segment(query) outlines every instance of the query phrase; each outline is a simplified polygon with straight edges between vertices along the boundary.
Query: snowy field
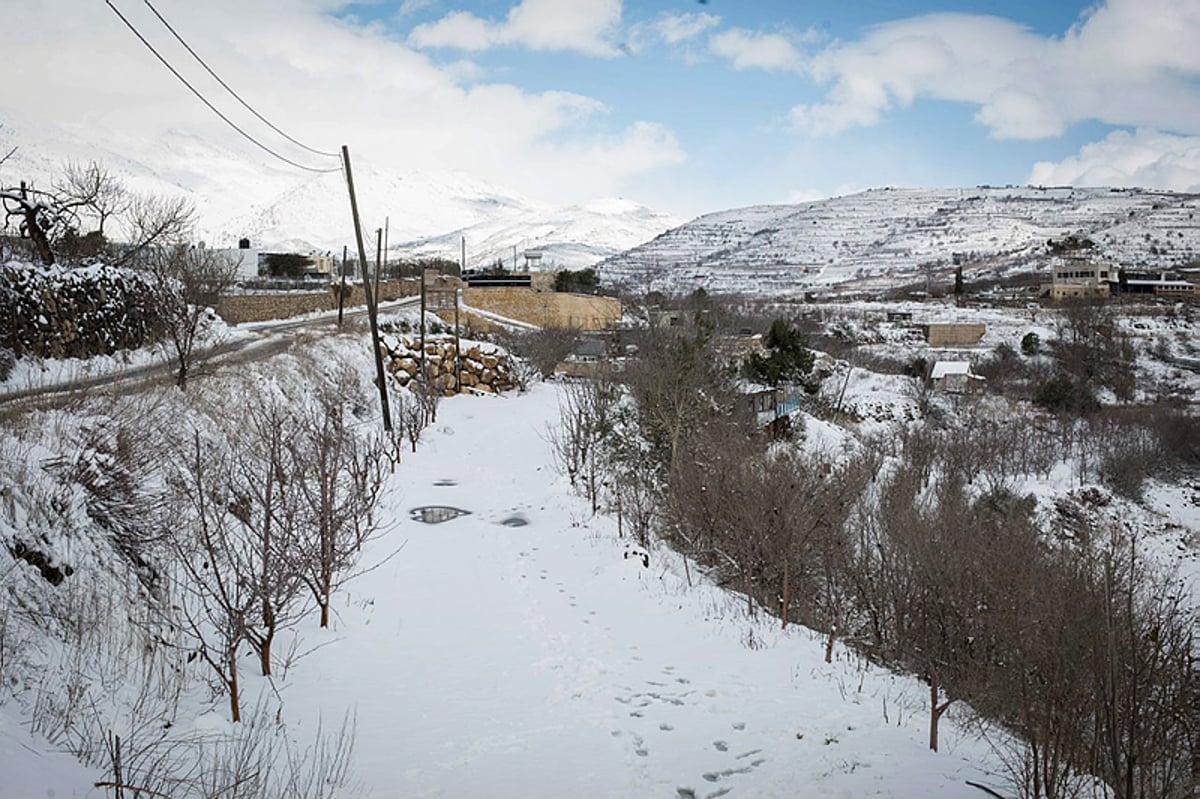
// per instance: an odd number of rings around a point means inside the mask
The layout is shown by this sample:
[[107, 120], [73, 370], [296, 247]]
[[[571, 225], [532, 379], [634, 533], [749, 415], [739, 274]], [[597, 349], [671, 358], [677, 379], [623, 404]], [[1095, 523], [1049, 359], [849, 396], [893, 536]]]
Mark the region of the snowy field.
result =
[[[679, 557], [665, 551], [650, 552], [648, 569], [617, 536], [615, 520], [592, 516], [551, 467], [546, 425], [557, 417], [557, 389], [543, 385], [528, 395], [500, 398], [457, 397], [442, 402], [437, 423], [394, 473], [385, 502], [386, 532], [364, 549], [361, 566], [368, 570], [336, 596], [332, 629], [321, 631], [310, 620], [279, 649], [303, 653], [274, 683], [243, 673], [246, 707], [261, 703], [300, 740], [310, 739], [319, 723], [335, 728], [348, 710], [355, 716], [354, 775], [364, 795], [376, 797], [789, 797], [802, 796], [981, 797], [965, 780], [1001, 785], [1003, 778], [983, 772], [992, 759], [987, 746], [943, 720], [941, 754], [927, 751], [927, 689], [915, 681], [866, 666], [838, 646], [833, 664], [823, 663], [823, 642], [799, 627], [781, 634], [774, 619], [748, 619], [743, 600], [707, 585], [692, 566], [689, 589]], [[105, 796], [92, 782], [101, 778], [29, 735], [11, 703], [0, 708], [0, 798]], [[225, 703], [219, 699], [179, 721], [210, 732], [227, 726]], [[416, 521], [411, 510], [428, 504], [458, 507], [470, 513], [435, 525]]]
[[[542, 385], [532, 395], [496, 400], [463, 397], [446, 401], [419, 451], [398, 467], [390, 499], [393, 527], [363, 558], [367, 566], [404, 545], [397, 555], [344, 591], [335, 628], [325, 639], [310, 629], [302, 647], [322, 646], [295, 667], [283, 688], [285, 719], [312, 728], [320, 717], [337, 720], [348, 707], [357, 713], [356, 771], [373, 796], [606, 797], [982, 796], [963, 780], [998, 781], [981, 773], [987, 747], [946, 727], [942, 755], [927, 752], [923, 688], [913, 681], [868, 668], [841, 650], [833, 665], [823, 664], [823, 644], [799, 628], [781, 635], [774, 620], [749, 621], [742, 601], [708, 586], [687, 588], [677, 556], [651, 552], [649, 568], [627, 553], [612, 519], [592, 518], [550, 467], [545, 425], [558, 414], [555, 389]], [[411, 509], [428, 505], [456, 506], [470, 513], [432, 526], [412, 519]]]
[[[984, 797], [968, 780], [1011, 794], [991, 746], [963, 726], [955, 705], [941, 723], [941, 753], [927, 750], [928, 686], [871, 666], [838, 644], [833, 664], [824, 663], [824, 640], [801, 627], [782, 632], [772, 617], [748, 618], [744, 598], [717, 589], [665, 547], [650, 551], [648, 567], [611, 517], [595, 516], [553, 468], [549, 428], [558, 419], [558, 388], [544, 383], [525, 395], [450, 398], [389, 479], [383, 507], [384, 532], [361, 553], [360, 574], [336, 595], [331, 630], [317, 629], [313, 613], [276, 645], [287, 665], [269, 682], [243, 660], [243, 706], [282, 723], [293, 741], [312, 741], [319, 725], [335, 729], [348, 712], [354, 717], [353, 791], [346, 797], [952, 797]], [[29, 731], [26, 711], [10, 701], [0, 705], [0, 799], [110, 796], [92, 783], [103, 778]], [[1114, 520], [1138, 520], [1149, 553], [1194, 590], [1200, 575], [1200, 496], [1196, 485], [1150, 484], [1147, 507], [1116, 499], [1104, 512]], [[856, 370], [845, 391], [846, 405], [886, 408], [895, 422], [914, 404], [903, 377]], [[183, 698], [178, 723], [180, 734], [229, 730], [227, 702], [196, 690]], [[363, 376], [374, 368], [360, 335], [341, 335], [311, 343], [318, 358], [349, 363]], [[1065, 464], [1050, 478], [1021, 486], [1049, 513], [1054, 499], [1082, 486]], [[1022, 336], [1033, 320], [995, 314], [979, 353]], [[810, 445], [835, 451], [848, 445], [847, 429], [807, 417]], [[448, 505], [468, 512], [435, 525], [417, 520], [414, 509]], [[242, 368], [295, 381], [288, 355]], [[885, 329], [875, 348], [912, 356], [911, 343]], [[1136, 331], [1150, 340], [1188, 330], [1163, 323]], [[215, 392], [218, 404], [239, 401], [223, 387]], [[159, 398], [179, 397], [173, 388], [155, 388]], [[1054, 322], [1040, 315], [1036, 324], [1050, 334]]]

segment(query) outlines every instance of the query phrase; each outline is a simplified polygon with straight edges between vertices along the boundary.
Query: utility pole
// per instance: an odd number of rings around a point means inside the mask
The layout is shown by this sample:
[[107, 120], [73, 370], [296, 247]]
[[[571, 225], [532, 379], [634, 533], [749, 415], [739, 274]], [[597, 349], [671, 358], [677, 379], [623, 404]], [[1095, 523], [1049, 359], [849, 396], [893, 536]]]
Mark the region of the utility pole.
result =
[[466, 268], [466, 244], [465, 235], [461, 239], [461, 251], [460, 274], [460, 278], [465, 274]]
[[426, 302], [426, 282], [425, 278], [426, 270], [424, 266], [420, 266], [421, 273], [420, 278], [420, 290], [421, 294], [420, 301], [420, 347], [419, 370], [423, 381], [426, 377], [425, 368], [425, 324]]
[[[387, 268], [389, 260], [388, 252], [389, 240], [389, 231], [390, 217], [385, 215], [385, 222], [383, 238], [383, 260], [384, 268]], [[377, 285], [377, 297], [378, 295], [378, 283]]]
[[456, 391], [461, 393], [462, 384], [461, 379], [462, 367], [460, 330], [459, 323], [459, 297], [460, 289], [455, 285], [454, 291], [455, 349]]
[[367, 302], [377, 376], [377, 384], [379, 388], [384, 431], [391, 433], [392, 426], [385, 373], [380, 350], [377, 316], [367, 272], [367, 262], [356, 196], [354, 187], [348, 146], [342, 145], [342, 156], [349, 194], [356, 241]]
[[343, 313], [346, 288], [346, 274], [347, 252], [347, 248], [344, 244], [340, 270], [340, 284], [338, 300], [338, 327], [341, 328], [343, 323]]
[[374, 294], [377, 303], [379, 299], [380, 273], [381, 267], [382, 239], [383, 231], [381, 228], [376, 230], [376, 254], [375, 271]]

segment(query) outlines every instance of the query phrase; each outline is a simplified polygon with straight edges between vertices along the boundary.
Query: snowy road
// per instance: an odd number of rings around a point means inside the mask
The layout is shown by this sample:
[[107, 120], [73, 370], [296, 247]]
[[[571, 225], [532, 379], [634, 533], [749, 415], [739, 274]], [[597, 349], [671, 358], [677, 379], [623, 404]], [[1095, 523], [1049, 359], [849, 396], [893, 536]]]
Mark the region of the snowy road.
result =
[[[800, 629], [781, 637], [774, 621], [749, 622], [742, 602], [710, 587], [686, 588], [677, 557], [655, 551], [648, 569], [629, 558], [611, 520], [590, 517], [550, 466], [545, 424], [557, 415], [555, 389], [541, 385], [532, 395], [500, 399], [461, 397], [445, 401], [418, 452], [399, 465], [389, 503], [395, 522], [363, 555], [367, 566], [403, 545], [399, 554], [342, 591], [332, 632], [305, 628], [300, 649], [323, 646], [297, 663], [283, 685], [283, 719], [311, 732], [319, 715], [334, 725], [348, 706], [357, 712], [355, 772], [374, 797], [805, 797], [810, 796], [981, 797], [964, 779], [999, 784], [974, 766], [987, 760], [986, 747], [943, 723], [943, 754], [926, 751], [921, 685], [868, 668], [843, 652], [832, 666], [822, 663], [822, 644]], [[472, 513], [433, 526], [413, 520], [410, 509], [431, 504], [456, 506]]]

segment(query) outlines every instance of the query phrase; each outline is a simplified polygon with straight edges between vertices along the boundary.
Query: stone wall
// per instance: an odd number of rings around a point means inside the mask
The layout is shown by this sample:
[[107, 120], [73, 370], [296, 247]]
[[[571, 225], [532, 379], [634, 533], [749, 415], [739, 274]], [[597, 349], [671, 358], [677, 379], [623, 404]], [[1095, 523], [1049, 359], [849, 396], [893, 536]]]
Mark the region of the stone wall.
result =
[[[449, 397], [461, 390], [496, 394], [513, 389], [511, 356], [501, 348], [494, 345], [465, 339], [459, 342], [463, 349], [460, 364], [456, 364], [456, 344], [454, 336], [445, 334], [431, 335], [425, 337], [425, 372], [436, 388]], [[381, 337], [381, 348], [386, 368], [400, 386], [406, 386], [420, 373], [421, 345], [419, 336], [386, 334]], [[461, 387], [457, 384], [461, 368]]]
[[86, 358], [144, 346], [159, 337], [163, 329], [157, 290], [147, 276], [134, 270], [98, 265], [82, 268], [48, 267], [11, 263], [0, 267], [0, 348], [11, 350], [17, 357], [29, 356], [41, 358]]
[[591, 330], [598, 330], [614, 326], [621, 319], [621, 304], [614, 298], [588, 295], [537, 291], [533, 289], [516, 287], [468, 288], [463, 290], [463, 302], [468, 306], [539, 326]]
[[[229, 324], [238, 324], [288, 318], [306, 313], [337, 310], [337, 285], [331, 285], [327, 291], [295, 292], [282, 292], [271, 294], [249, 294], [233, 295], [222, 298], [217, 309], [218, 314]], [[417, 295], [419, 291], [419, 281], [415, 279], [381, 281], [379, 293], [381, 301], [386, 302]], [[346, 308], [365, 306], [365, 297], [361, 283], [347, 283]]]

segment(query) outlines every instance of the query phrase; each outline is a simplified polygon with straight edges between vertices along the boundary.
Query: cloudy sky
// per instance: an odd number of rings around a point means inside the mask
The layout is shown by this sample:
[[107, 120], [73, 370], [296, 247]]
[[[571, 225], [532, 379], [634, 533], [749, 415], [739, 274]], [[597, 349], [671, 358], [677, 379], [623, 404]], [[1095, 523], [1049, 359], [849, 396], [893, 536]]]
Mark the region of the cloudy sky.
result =
[[[1200, 0], [856, 0], [852, 2], [793, 0], [362, 0], [151, 0], [160, 13], [226, 82], [280, 128], [320, 150], [348, 144], [357, 158], [400, 171], [460, 170], [537, 199], [563, 203], [619, 195], [685, 216], [742, 205], [810, 199], [881, 185], [940, 186], [1019, 183], [1146, 186], [1200, 192]], [[4, 149], [51, 124], [132, 152], [169, 134], [224, 144], [254, 163], [272, 159], [231, 132], [165, 70], [102, 0], [0, 0], [0, 45], [7, 56], [0, 111], [17, 141], [0, 136]], [[144, 0], [109, 0], [226, 114], [283, 155], [316, 167], [330, 163], [281, 139], [230, 99], [172, 37]]]

